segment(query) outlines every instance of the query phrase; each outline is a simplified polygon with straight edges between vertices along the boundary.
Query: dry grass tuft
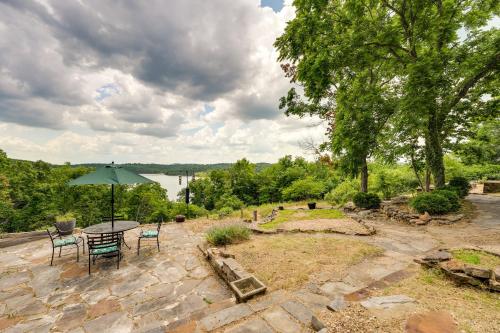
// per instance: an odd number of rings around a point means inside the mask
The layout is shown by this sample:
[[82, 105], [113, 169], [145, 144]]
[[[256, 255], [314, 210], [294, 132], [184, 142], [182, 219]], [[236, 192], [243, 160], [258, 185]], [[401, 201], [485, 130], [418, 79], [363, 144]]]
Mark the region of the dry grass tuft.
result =
[[255, 236], [251, 241], [240, 244], [228, 246], [228, 251], [236, 256], [236, 260], [243, 265], [245, 269], [254, 274], [272, 290], [279, 289], [296, 289], [311, 279], [318, 273], [327, 273], [331, 277], [343, 274], [348, 267], [357, 263], [367, 257], [379, 255], [383, 251], [374, 246], [355, 240], [338, 239], [324, 235], [286, 234], [288, 235]]

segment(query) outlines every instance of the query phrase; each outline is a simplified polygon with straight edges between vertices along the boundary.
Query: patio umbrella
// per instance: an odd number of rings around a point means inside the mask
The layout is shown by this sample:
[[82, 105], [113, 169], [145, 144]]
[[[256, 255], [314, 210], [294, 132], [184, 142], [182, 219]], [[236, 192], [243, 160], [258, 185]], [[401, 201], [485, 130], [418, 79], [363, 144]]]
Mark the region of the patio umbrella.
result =
[[107, 165], [99, 168], [95, 171], [72, 180], [67, 184], [72, 186], [77, 185], [100, 184], [111, 184], [111, 199], [112, 213], [111, 220], [113, 229], [114, 227], [114, 185], [127, 184], [153, 183], [153, 181], [140, 175], [134, 173], [114, 164], [114, 161], [111, 165]]

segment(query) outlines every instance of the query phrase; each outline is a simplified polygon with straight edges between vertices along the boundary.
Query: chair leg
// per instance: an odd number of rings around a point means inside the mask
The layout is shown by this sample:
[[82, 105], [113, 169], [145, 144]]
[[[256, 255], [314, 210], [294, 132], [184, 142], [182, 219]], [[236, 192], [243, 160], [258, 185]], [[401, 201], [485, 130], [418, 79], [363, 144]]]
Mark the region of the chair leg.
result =
[[52, 254], [51, 261], [50, 265], [52, 266], [53, 265], [53, 261], [55, 249], [53, 246], [52, 250]]
[[121, 252], [118, 252], [117, 259], [117, 269], [119, 269], [120, 258], [121, 256]]
[[89, 276], [91, 273], [91, 255], [89, 250], [89, 257], [88, 266], [89, 264], [88, 268]]
[[58, 248], [60, 248], [59, 254], [59, 257], [61, 257], [62, 246]]
[[160, 252], [160, 248], [159, 237], [157, 237], [157, 242], [158, 252]]
[[75, 244], [77, 249], [77, 262], [79, 262], [79, 248], [78, 244]]
[[138, 238], [137, 254], [138, 256], [139, 254], [140, 248], [140, 244], [141, 238]]
[[80, 238], [82, 239], [82, 243], [83, 247], [82, 249], [84, 255], [85, 253], [85, 242], [84, 238]]

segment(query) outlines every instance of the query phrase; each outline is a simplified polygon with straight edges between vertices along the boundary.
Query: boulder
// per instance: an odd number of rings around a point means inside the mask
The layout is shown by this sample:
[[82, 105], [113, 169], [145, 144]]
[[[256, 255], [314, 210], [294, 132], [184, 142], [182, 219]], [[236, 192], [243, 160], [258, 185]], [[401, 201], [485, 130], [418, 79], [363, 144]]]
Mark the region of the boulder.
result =
[[500, 266], [496, 266], [492, 271], [491, 275], [491, 279], [495, 280], [499, 282], [500, 282]]
[[474, 266], [470, 266], [466, 265], [464, 268], [464, 273], [465, 273], [470, 276], [483, 279], [489, 279], [491, 275], [491, 270], [480, 267]]
[[344, 211], [348, 211], [351, 212], [356, 210], [356, 207], [354, 203], [352, 202], [347, 202], [344, 206], [344, 208], [343, 206]]
[[327, 307], [330, 310], [336, 312], [340, 311], [348, 306], [347, 302], [345, 301], [343, 296], [339, 296], [335, 298], [334, 298]]
[[458, 328], [453, 318], [449, 313], [442, 311], [432, 311], [427, 313], [421, 314], [414, 314], [409, 317], [406, 324], [406, 332], [411, 333], [453, 333], [458, 332]]
[[421, 221], [428, 222], [432, 219], [429, 213], [427, 212], [425, 212], [425, 213], [419, 216], [419, 218]]
[[500, 282], [496, 281], [497, 280], [490, 279], [489, 282], [489, 288], [492, 290], [500, 292]]
[[317, 318], [317, 317], [313, 315], [311, 319], [311, 325], [313, 329], [317, 332], [321, 331], [323, 329], [327, 327]]
[[442, 262], [441, 261], [440, 266], [444, 269], [448, 271], [455, 272], [464, 272], [464, 268], [465, 266], [462, 262], [452, 259], [451, 260]]
[[444, 250], [440, 250], [431, 254], [430, 254], [423, 258], [424, 261], [429, 261], [438, 262], [447, 261], [451, 259], [452, 259], [452, 255], [448, 252]]
[[458, 214], [454, 215], [449, 215], [444, 218], [447, 220], [449, 221], [447, 222], [453, 223], [458, 221], [464, 218], [464, 214]]

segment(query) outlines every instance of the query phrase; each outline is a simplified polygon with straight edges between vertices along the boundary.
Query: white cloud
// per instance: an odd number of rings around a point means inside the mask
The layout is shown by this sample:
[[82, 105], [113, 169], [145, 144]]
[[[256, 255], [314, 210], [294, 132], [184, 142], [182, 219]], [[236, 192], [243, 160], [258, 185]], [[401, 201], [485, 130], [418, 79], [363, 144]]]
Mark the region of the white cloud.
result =
[[282, 10], [276, 14], [269, 8], [260, 8], [260, 0], [188, 0], [175, 2], [153, 1], [116, 4], [97, 0], [73, 1], [42, 1], [0, 3], [0, 147], [16, 158], [42, 159], [54, 162], [126, 161], [137, 162], [229, 162], [246, 156], [256, 161], [274, 161], [282, 155], [302, 153], [297, 142], [311, 136], [322, 141], [324, 127], [306, 127], [316, 121], [311, 119], [298, 120], [286, 118], [278, 108], [278, 100], [289, 89], [289, 83], [281, 71], [273, 44], [293, 15], [291, 0], [287, 0]]

